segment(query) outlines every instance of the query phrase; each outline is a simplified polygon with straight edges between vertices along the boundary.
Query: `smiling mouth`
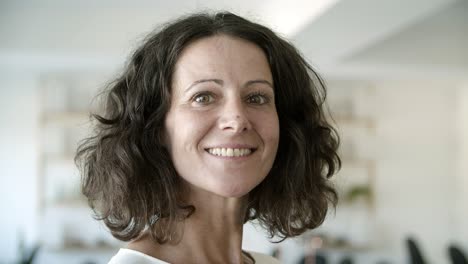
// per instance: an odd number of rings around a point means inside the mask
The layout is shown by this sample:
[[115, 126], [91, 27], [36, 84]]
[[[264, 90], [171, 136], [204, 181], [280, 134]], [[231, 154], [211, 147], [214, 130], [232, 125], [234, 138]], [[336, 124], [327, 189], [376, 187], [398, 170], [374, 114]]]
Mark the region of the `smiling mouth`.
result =
[[250, 148], [209, 148], [204, 150], [208, 152], [208, 153], [215, 156], [226, 157], [243, 157], [251, 155], [252, 153], [256, 151], [256, 149]]

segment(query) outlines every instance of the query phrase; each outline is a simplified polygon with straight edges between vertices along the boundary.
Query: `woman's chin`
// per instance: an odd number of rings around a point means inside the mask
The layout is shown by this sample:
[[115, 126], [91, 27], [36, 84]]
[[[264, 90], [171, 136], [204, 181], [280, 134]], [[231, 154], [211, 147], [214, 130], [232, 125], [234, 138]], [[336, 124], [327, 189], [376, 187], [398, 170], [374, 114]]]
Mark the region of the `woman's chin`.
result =
[[216, 186], [210, 190], [209, 191], [219, 196], [227, 198], [239, 198], [243, 197], [249, 193], [256, 185], [252, 184], [241, 184], [237, 183], [229, 184], [223, 183], [217, 186]]

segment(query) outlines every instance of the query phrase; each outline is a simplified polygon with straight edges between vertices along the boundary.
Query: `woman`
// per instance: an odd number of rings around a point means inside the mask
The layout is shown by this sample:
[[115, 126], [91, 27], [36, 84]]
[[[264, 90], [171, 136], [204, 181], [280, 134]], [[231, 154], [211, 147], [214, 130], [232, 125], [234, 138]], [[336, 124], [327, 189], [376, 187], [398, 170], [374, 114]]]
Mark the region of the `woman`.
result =
[[102, 220], [116, 238], [130, 243], [112, 258], [111, 263], [278, 263], [272, 258], [264, 255], [242, 251], [242, 229], [245, 222], [256, 219], [271, 235], [286, 238], [298, 235], [323, 223], [329, 205], [336, 203], [337, 197], [328, 180], [341, 165], [337, 154], [338, 138], [332, 127], [326, 122], [322, 108], [326, 92], [321, 80], [294, 47], [267, 28], [230, 13], [190, 15], [171, 23], [149, 36], [133, 56], [125, 71], [108, 89], [104, 115], [93, 115], [97, 119], [96, 134], [85, 141], [79, 148], [76, 159], [82, 170], [82, 189], [98, 219]]

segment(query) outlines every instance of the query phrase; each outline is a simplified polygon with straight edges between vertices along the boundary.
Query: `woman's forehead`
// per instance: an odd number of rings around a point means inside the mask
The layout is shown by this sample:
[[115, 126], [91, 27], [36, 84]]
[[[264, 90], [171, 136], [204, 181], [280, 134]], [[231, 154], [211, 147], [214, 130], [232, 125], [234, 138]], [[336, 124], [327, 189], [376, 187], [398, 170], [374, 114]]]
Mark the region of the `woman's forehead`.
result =
[[266, 56], [261, 48], [255, 44], [246, 40], [240, 38], [223, 35], [216, 35], [197, 40], [187, 46], [182, 52], [175, 66], [174, 79], [172, 80], [176, 82], [183, 78], [231, 78], [240, 79], [263, 78], [272, 81], [271, 71]]

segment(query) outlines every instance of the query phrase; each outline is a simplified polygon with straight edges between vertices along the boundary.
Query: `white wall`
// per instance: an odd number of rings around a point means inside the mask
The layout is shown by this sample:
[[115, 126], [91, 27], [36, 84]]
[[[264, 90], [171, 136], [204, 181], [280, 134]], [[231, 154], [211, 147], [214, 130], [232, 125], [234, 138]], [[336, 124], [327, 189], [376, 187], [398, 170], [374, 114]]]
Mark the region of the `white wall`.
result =
[[377, 220], [382, 227], [388, 227], [386, 234], [390, 243], [389, 248], [396, 253], [397, 263], [403, 263], [406, 255], [406, 249], [403, 243], [403, 238], [408, 235], [412, 235], [419, 241], [423, 251], [431, 263], [448, 263], [445, 251], [448, 241], [454, 237], [456, 233], [453, 220], [455, 211], [454, 205], [456, 181], [456, 129], [455, 86], [442, 82], [438, 83], [430, 82], [385, 82], [377, 85], [378, 116], [377, 135], [379, 143], [376, 186], [377, 198]]
[[28, 244], [35, 239], [36, 234], [37, 182], [37, 142], [36, 138], [38, 127], [38, 103], [36, 91], [36, 77], [18, 72], [14, 73], [0, 70], [0, 122], [1, 126], [0, 133], [0, 159], [1, 177], [0, 192], [1, 196], [0, 203], [0, 211], [2, 215], [0, 222], [0, 262], [11, 262], [16, 258], [19, 232], [23, 233]]
[[[375, 195], [375, 210], [365, 217], [364, 226], [368, 229], [366, 233], [358, 230], [361, 225], [352, 219], [353, 213], [339, 208], [335, 218], [328, 223], [332, 228], [340, 229], [343, 234], [359, 241], [371, 240], [379, 252], [376, 256], [363, 258], [361, 263], [373, 263], [382, 258], [390, 260], [394, 263], [407, 263], [407, 251], [404, 240], [408, 236], [412, 236], [418, 241], [425, 256], [430, 263], [449, 263], [446, 252], [447, 245], [456, 239], [463, 226], [463, 219], [467, 219], [466, 210], [464, 216], [457, 212], [455, 202], [459, 200], [459, 206], [466, 208], [468, 204], [467, 195], [459, 188], [457, 172], [458, 140], [457, 118], [457, 94], [456, 83], [427, 81], [380, 81], [364, 82], [338, 81], [331, 83], [331, 89], [349, 93], [349, 89], [358, 89], [371, 86], [373, 95], [361, 98], [355, 110], [359, 115], [370, 116], [376, 120], [375, 134], [365, 135], [359, 138], [359, 151], [372, 156], [376, 163], [376, 173], [374, 181]], [[465, 132], [466, 128], [468, 93], [464, 90]], [[465, 196], [462, 201], [457, 197], [461, 195]], [[340, 180], [351, 181], [340, 176]]]
[[457, 195], [455, 201], [457, 212], [457, 227], [459, 230], [456, 237], [456, 241], [468, 253], [468, 225], [466, 224], [468, 217], [468, 82], [464, 82], [458, 87], [457, 94], [457, 108], [458, 112], [457, 119], [458, 138], [459, 142], [457, 151], [459, 155], [457, 160], [458, 164], [457, 169], [458, 169], [457, 188]]

